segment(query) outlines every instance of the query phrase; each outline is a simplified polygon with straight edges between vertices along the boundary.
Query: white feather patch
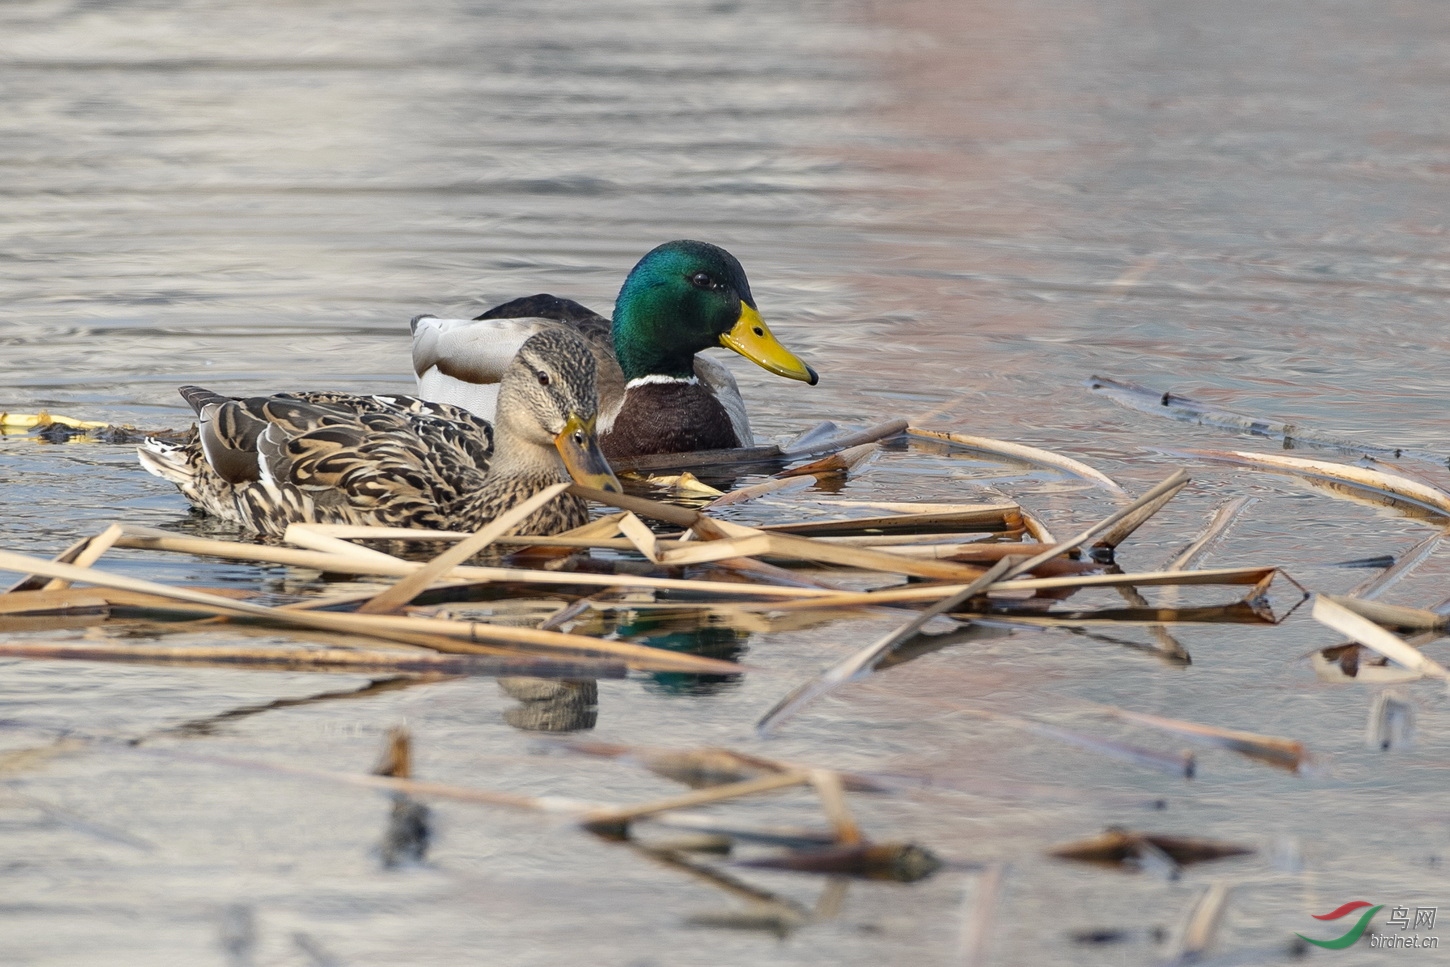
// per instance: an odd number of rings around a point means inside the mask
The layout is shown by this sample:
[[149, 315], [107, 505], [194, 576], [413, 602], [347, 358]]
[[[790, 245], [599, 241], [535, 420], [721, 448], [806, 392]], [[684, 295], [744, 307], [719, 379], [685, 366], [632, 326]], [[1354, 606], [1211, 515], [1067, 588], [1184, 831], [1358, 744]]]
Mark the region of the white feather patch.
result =
[[646, 385], [657, 384], [699, 385], [700, 381], [696, 376], [680, 378], [657, 374], [650, 374], [628, 381], [626, 385], [626, 390]]

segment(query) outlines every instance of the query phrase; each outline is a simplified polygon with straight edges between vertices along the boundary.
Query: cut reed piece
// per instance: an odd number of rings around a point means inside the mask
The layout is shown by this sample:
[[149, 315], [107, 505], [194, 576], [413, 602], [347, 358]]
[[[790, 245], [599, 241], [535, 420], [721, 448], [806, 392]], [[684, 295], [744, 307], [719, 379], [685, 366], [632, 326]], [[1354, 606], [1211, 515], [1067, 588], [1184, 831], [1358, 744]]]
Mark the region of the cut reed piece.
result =
[[[1019, 563], [1005, 576], [1009, 578], [1032, 570], [1044, 561], [1076, 549], [1096, 538], [1122, 531], [1124, 536], [1145, 521], [1188, 483], [1190, 478], [1185, 471], [1179, 470], [1128, 505], [1077, 535]], [[1122, 526], [1126, 520], [1135, 522], [1124, 531]]]
[[1002, 897], [1004, 881], [1008, 867], [1000, 862], [988, 867], [978, 879], [969, 904], [963, 903], [963, 920], [957, 962], [962, 967], [985, 967], [990, 961], [991, 943]]
[[1320, 593], [1316, 598], [1311, 614], [1314, 619], [1361, 644], [1381, 654], [1419, 676], [1450, 680], [1450, 671], [1398, 637], [1347, 607], [1345, 602]]
[[1405, 606], [1386, 604], [1378, 601], [1348, 596], [1320, 594], [1321, 599], [1327, 599], [1383, 627], [1412, 631], [1444, 633], [1450, 625], [1450, 617], [1435, 611]]
[[[47, 587], [51, 583], [49, 579], [35, 575], [25, 575], [22, 579], [14, 583], [6, 589], [7, 592], [38, 591]], [[78, 555], [86, 549], [94, 538], [82, 538], [72, 544], [52, 560], [59, 563], [74, 563]]]
[[1136, 863], [1142, 845], [1146, 844], [1168, 855], [1176, 865], [1185, 866], [1201, 862], [1255, 853], [1253, 848], [1212, 839], [1147, 833], [1117, 828], [1112, 828], [1098, 836], [1057, 846], [1048, 850], [1049, 855], [1064, 859], [1122, 867]]
[[1436, 550], [1447, 533], [1443, 531], [1429, 536], [1404, 553], [1389, 567], [1372, 577], [1350, 592], [1349, 597], [1364, 600], [1376, 598], [1405, 578]]
[[1297, 740], [1217, 727], [1130, 711], [1114, 707], [1102, 706], [1103, 711], [1119, 719], [1145, 725], [1175, 734], [1209, 747], [1228, 749], [1282, 768], [1298, 771], [1308, 763], [1309, 755], [1303, 743]]
[[799, 685], [779, 701], [756, 722], [756, 732], [762, 735], [768, 734], [807, 705], [872, 667], [892, 650], [916, 635], [932, 618], [959, 607], [972, 597], [982, 592], [995, 582], [1015, 564], [1015, 559], [1008, 557], [999, 561], [975, 581], [942, 599], [902, 626], [865, 648], [828, 668], [815, 677]]
[[785, 772], [770, 774], [736, 783], [712, 787], [636, 805], [593, 810], [585, 814], [580, 822], [587, 827], [601, 831], [620, 831], [633, 821], [663, 813], [806, 784], [811, 781], [807, 772]]
[[[400, 577], [410, 573], [423, 565], [381, 555], [385, 560], [362, 560], [331, 554], [258, 544], [184, 537], [155, 529], [126, 525], [126, 536], [117, 541], [117, 547], [170, 551], [237, 560], [257, 561], [310, 568], [326, 572]], [[832, 593], [819, 589], [661, 578], [623, 574], [613, 575], [582, 572], [470, 566], [461, 566], [454, 569], [450, 577], [475, 583], [514, 583], [562, 586], [633, 587], [715, 594], [726, 596], [807, 597]]]
[[810, 769], [808, 775], [820, 798], [823, 809], [835, 832], [837, 843], [844, 846], [860, 845], [865, 839], [848, 806], [841, 777], [833, 771], [824, 769]]
[[843, 507], [882, 510], [888, 513], [869, 516], [761, 525], [760, 530], [817, 538], [861, 536], [905, 536], [929, 533], [960, 533], [977, 531], [1019, 533], [1024, 529], [1021, 508], [1015, 503], [986, 504], [832, 501], [829, 506], [834, 510]]
[[1178, 941], [1172, 962], [1185, 965], [1199, 963], [1204, 957], [1214, 942], [1226, 910], [1231, 887], [1227, 882], [1220, 880], [1209, 885], [1196, 901], [1189, 915], [1183, 931]]
[[873, 460], [881, 451], [878, 443], [868, 443], [844, 449], [838, 452], [803, 465], [787, 469], [776, 474], [776, 478], [789, 478], [807, 476], [815, 477], [824, 476], [845, 475], [853, 473]]
[[[903, 556], [884, 551], [829, 543], [785, 533], [768, 531], [723, 521], [716, 521], [702, 516], [693, 524], [705, 547], [722, 539], [733, 540], [744, 539], [753, 543], [728, 545], [727, 556], [744, 556], [753, 552], [742, 547], [758, 548], [754, 553], [808, 562], [839, 565], [862, 570], [923, 577], [939, 580], [974, 580], [983, 570], [969, 565]], [[664, 556], [663, 563], [678, 563], [682, 557], [692, 556], [697, 561], [701, 552], [694, 549], [681, 549], [679, 557]]]
[[35, 414], [0, 412], [0, 429], [9, 430], [26, 430], [57, 425], [78, 429], [102, 429], [111, 425], [103, 421], [94, 421], [82, 420], [61, 415], [51, 414], [43, 410]]
[[[1022, 528], [1020, 508], [1015, 504], [922, 504], [838, 502], [839, 506], [872, 506], [894, 511], [888, 515], [865, 518], [766, 525], [756, 529], [764, 532], [793, 534], [799, 536], [818, 536], [921, 531], [927, 529], [977, 529], [1018, 530]], [[681, 527], [692, 528], [701, 522], [715, 519], [685, 508], [624, 494], [611, 493], [573, 485], [569, 491], [577, 496]]]
[[744, 503], [774, 493], [784, 494], [807, 489], [819, 483], [815, 476], [795, 476], [786, 478], [772, 478], [757, 484], [742, 487], [724, 494], [705, 505], [705, 510]]
[[[106, 529], [89, 540], [69, 562], [81, 567], [89, 567], [98, 561], [115, 543], [121, 537], [123, 530], [120, 525], [112, 523]], [[52, 579], [41, 589], [49, 591], [60, 590], [69, 587], [69, 582], [59, 579]]]
[[1447, 454], [1372, 443], [1338, 437], [1292, 424], [1263, 419], [1217, 408], [1192, 398], [1169, 392], [1157, 391], [1135, 384], [1095, 375], [1086, 382], [1089, 388], [1128, 408], [1185, 422], [1232, 430], [1283, 442], [1287, 445], [1304, 444], [1351, 453], [1378, 454], [1396, 459], [1411, 458], [1445, 466]]
[[1050, 468], [1091, 482], [1113, 493], [1126, 496], [1126, 492], [1121, 486], [1101, 472], [1079, 461], [1040, 448], [982, 437], [928, 430], [913, 427], [908, 430], [910, 436], [947, 443], [963, 448], [1007, 458], [1014, 461]]
[[187, 646], [53, 643], [0, 641], [0, 658], [13, 657], [41, 660], [206, 665], [220, 667], [248, 667], [295, 671], [350, 671], [360, 673], [424, 673], [466, 676], [525, 676], [559, 678], [623, 678], [628, 670], [622, 661], [590, 660], [560, 661], [522, 657], [512, 658], [333, 648], [304, 648], [241, 646]]
[[780, 870], [836, 877], [847, 876], [861, 879], [915, 882], [933, 875], [943, 864], [931, 851], [912, 843], [864, 843], [853, 845], [806, 849], [781, 856], [736, 862], [734, 866], [746, 868]]
[[56, 591], [28, 590], [0, 593], [0, 615], [25, 616], [80, 614], [105, 614], [109, 609], [112, 600], [106, 593], [92, 589], [67, 589]]
[[[1094, 588], [1169, 586], [1254, 585], [1250, 598], [1260, 595], [1275, 578], [1282, 577], [1302, 592], [1302, 588], [1286, 574], [1272, 567], [1218, 569], [1198, 571], [1151, 572], [1139, 574], [1097, 574], [1039, 578], [1024, 578], [995, 582], [990, 591], [1004, 593], [1031, 591]], [[731, 606], [747, 610], [787, 611], [899, 605], [939, 601], [943, 596], [961, 592], [968, 585], [915, 585], [874, 591], [829, 593], [791, 601], [732, 602]]]
[[[1332, 496], [1360, 497], [1378, 505], [1402, 505], [1443, 517], [1450, 517], [1450, 493], [1398, 475], [1342, 464], [1277, 455], [1237, 451], [1195, 450], [1178, 451], [1202, 459], [1238, 465], [1302, 478], [1309, 482], [1329, 485], [1327, 492]], [[1352, 493], [1344, 493], [1343, 488], [1348, 488]]]
[[470, 537], [457, 543], [358, 608], [358, 614], [384, 614], [396, 611], [426, 589], [431, 583], [489, 546], [499, 537], [511, 531], [535, 512], [559, 496], [568, 487], [568, 483], [559, 483], [546, 488], [511, 508], [483, 527]]
[[741, 666], [728, 662], [630, 644], [526, 628], [505, 628], [477, 622], [459, 622], [387, 616], [288, 611], [117, 575], [90, 568], [81, 568], [0, 551], [0, 569], [33, 573], [176, 599], [213, 613], [273, 621], [284, 626], [317, 628], [321, 630], [347, 632], [429, 646], [439, 651], [484, 654], [515, 654], [524, 649], [547, 649], [587, 657], [614, 657], [623, 659], [636, 669], [687, 671], [706, 673], [739, 673]]
[[1194, 564], [1223, 538], [1245, 510], [1256, 502], [1258, 498], [1250, 496], [1233, 499], [1220, 506], [1199, 536], [1174, 558], [1164, 569], [1169, 571], [1186, 570], [1192, 568]]
[[832, 424], [822, 424], [822, 427], [830, 427], [833, 432], [822, 433], [808, 432], [781, 446], [781, 453], [790, 458], [801, 458], [823, 454], [888, 439], [909, 431], [908, 421], [903, 419], [892, 419], [857, 430], [839, 430]]

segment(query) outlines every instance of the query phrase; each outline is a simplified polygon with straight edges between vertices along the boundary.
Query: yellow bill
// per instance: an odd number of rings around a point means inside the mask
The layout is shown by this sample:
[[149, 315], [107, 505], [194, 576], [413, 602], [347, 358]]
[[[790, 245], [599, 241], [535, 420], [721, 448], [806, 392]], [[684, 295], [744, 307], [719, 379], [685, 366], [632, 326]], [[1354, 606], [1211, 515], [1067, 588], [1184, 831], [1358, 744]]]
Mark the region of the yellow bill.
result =
[[580, 485], [608, 492], [623, 493], [622, 487], [608, 463], [599, 446], [596, 434], [596, 419], [592, 417], [586, 421], [572, 413], [564, 428], [555, 438], [555, 444], [571, 477]]
[[732, 329], [720, 336], [720, 344], [736, 352], [770, 372], [789, 378], [806, 382], [811, 385], [817, 384], [819, 378], [815, 371], [783, 346], [773, 335], [757, 311], [742, 301], [740, 317]]

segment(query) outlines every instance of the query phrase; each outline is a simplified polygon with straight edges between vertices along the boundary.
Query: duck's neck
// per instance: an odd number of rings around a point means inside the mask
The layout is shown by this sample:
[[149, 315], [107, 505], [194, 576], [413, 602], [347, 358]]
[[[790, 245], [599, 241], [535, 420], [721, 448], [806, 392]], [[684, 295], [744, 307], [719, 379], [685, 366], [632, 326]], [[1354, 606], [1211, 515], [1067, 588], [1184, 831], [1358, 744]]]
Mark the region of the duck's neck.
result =
[[[476, 530], [544, 488], [570, 479], [556, 451], [551, 447], [543, 447], [524, 438], [510, 427], [506, 419], [501, 419], [495, 428], [494, 450], [483, 485], [472, 493], [460, 499], [450, 515], [458, 528]], [[589, 519], [584, 500], [564, 493], [527, 518], [515, 533], [550, 534], [581, 525]]]
[[627, 382], [652, 375], [684, 380], [694, 376], [694, 354], [707, 347], [685, 337], [685, 331], [677, 322], [683, 307], [673, 304], [664, 289], [635, 289], [628, 281], [615, 308], [612, 326], [612, 334], [616, 357]]

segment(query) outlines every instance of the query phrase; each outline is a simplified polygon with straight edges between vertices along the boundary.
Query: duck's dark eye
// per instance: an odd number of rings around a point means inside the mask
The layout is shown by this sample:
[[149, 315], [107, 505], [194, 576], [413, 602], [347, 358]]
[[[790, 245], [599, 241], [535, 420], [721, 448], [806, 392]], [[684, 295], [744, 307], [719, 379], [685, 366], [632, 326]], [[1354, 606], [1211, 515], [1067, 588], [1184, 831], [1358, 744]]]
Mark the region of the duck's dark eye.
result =
[[690, 282], [695, 286], [702, 289], [709, 290], [716, 289], [720, 287], [713, 277], [704, 272], [699, 272], [690, 277]]
[[550, 378], [547, 373], [537, 372], [536, 374], [538, 381], [541, 386], [546, 386], [550, 385]]
[[586, 441], [585, 434], [581, 431], [576, 431], [573, 436], [574, 443], [582, 449], [585, 445]]

